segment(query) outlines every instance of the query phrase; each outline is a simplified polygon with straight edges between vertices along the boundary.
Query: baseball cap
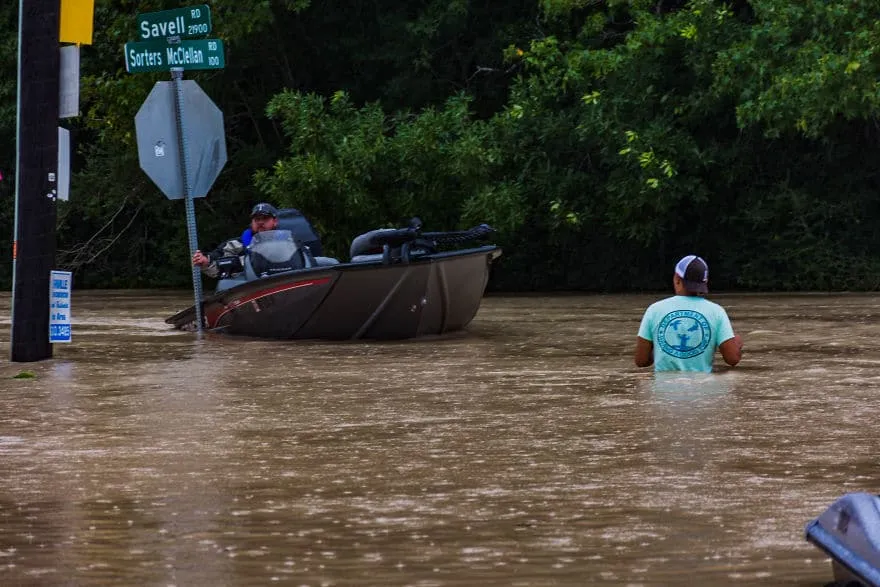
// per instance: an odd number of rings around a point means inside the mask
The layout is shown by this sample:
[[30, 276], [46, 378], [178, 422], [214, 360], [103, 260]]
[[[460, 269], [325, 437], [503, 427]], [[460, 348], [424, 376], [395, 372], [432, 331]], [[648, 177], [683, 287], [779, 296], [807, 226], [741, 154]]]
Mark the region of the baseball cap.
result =
[[277, 218], [278, 212], [276, 208], [270, 204], [263, 202], [264, 203], [259, 203], [253, 207], [251, 214], [252, 218], [258, 215], [264, 215], [273, 217]]
[[703, 259], [695, 255], [689, 255], [682, 258], [675, 266], [675, 274], [683, 280], [685, 286], [689, 291], [699, 293], [708, 293], [708, 266]]

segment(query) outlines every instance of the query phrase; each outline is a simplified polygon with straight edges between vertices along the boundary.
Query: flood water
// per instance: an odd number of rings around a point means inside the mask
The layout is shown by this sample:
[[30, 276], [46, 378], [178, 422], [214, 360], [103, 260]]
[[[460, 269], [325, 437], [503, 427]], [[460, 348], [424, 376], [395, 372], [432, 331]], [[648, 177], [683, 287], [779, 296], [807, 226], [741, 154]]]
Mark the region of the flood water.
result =
[[[804, 525], [844, 493], [879, 488], [877, 403], [880, 384], [880, 295], [725, 295], [712, 297], [724, 305], [746, 343], [741, 366], [707, 375], [659, 375], [633, 366], [632, 353], [641, 313], [659, 295], [528, 297], [489, 296], [466, 333], [427, 340], [385, 343], [337, 343], [248, 340], [178, 332], [163, 324], [165, 317], [191, 304], [191, 292], [73, 292], [73, 343], [55, 346], [53, 360], [11, 364], [9, 357], [10, 294], [0, 294], [0, 572], [1, 585], [83, 585], [232, 586], [280, 584], [320, 586], [619, 585], [823, 585], [832, 579], [828, 559], [803, 539]], [[13, 379], [21, 371], [33, 371], [33, 379]]]

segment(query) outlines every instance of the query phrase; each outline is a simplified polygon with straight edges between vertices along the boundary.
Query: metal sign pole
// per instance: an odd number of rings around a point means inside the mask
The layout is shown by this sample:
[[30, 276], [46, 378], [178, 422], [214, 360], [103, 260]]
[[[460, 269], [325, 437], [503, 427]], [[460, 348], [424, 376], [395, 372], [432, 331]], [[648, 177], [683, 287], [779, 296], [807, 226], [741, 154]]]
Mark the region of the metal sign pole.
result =
[[[171, 73], [175, 96], [174, 105], [175, 117], [177, 128], [184, 196], [186, 208], [186, 215], [189, 240], [190, 260], [198, 248], [196, 222], [192, 190], [190, 186], [189, 169], [189, 161], [186, 136], [184, 131], [183, 116], [183, 91], [181, 82], [183, 74], [183, 68], [172, 68]], [[200, 268], [190, 263], [192, 267], [192, 276], [196, 315], [197, 332], [200, 337], [203, 332], [202, 305], [202, 288]]]
[[[157, 82], [135, 117], [140, 166], [169, 199], [185, 199], [190, 257], [198, 250], [194, 197], [205, 197], [226, 162], [227, 157], [222, 113], [193, 80], [183, 80], [183, 70], [221, 69], [225, 67], [224, 47], [221, 39], [191, 39], [211, 32], [210, 7], [206, 4], [137, 15], [141, 41], [124, 44], [126, 70], [130, 73], [170, 70], [172, 82]], [[204, 330], [201, 270], [191, 262], [196, 329], [200, 338]], [[175, 115], [173, 122], [166, 113], [173, 108]], [[186, 126], [184, 120], [184, 104], [188, 107]], [[179, 151], [176, 157], [172, 154], [175, 148]]]

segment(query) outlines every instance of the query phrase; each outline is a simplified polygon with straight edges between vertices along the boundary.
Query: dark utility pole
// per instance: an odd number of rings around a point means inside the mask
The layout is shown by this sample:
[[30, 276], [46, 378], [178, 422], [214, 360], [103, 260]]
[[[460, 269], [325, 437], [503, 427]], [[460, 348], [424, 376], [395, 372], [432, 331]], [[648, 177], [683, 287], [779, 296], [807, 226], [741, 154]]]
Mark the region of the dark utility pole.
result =
[[11, 360], [18, 362], [38, 361], [52, 357], [52, 345], [49, 341], [49, 323], [50, 271], [55, 269], [56, 241], [56, 197], [58, 154], [59, 75], [60, 48], [59, 43], [60, 0], [19, 0], [17, 159], [11, 350]]

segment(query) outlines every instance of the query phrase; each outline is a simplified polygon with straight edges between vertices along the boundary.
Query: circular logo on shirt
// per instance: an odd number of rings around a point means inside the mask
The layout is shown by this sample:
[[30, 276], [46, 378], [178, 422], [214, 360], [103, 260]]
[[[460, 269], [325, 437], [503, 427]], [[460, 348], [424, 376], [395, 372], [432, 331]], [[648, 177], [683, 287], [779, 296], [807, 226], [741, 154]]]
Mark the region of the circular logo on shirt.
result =
[[676, 358], [685, 359], [699, 355], [707, 349], [711, 336], [711, 331], [708, 321], [701, 313], [690, 310], [680, 310], [667, 314], [661, 321], [658, 328], [658, 344], [663, 351]]

